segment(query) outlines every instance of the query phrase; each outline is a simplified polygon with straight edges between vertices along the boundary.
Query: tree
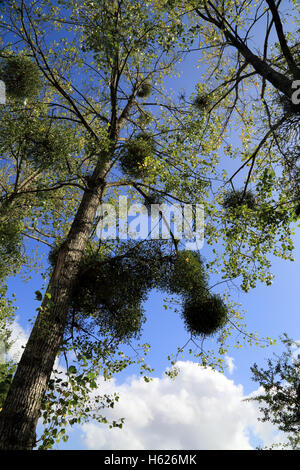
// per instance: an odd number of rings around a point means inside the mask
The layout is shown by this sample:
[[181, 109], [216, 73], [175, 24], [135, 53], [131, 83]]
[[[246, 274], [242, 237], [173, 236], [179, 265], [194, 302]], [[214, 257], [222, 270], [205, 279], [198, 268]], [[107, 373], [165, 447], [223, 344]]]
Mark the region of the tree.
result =
[[[218, 168], [219, 151], [231, 114], [235, 109], [246, 129], [244, 139], [245, 149], [253, 132], [253, 117], [246, 107], [232, 105], [231, 96], [238, 88], [230, 86], [256, 76], [257, 70], [246, 71], [246, 64], [241, 62], [238, 73], [225, 68], [225, 88], [218, 86], [208, 93], [205, 72], [194, 96], [174, 98], [164, 89], [164, 79], [176, 71], [175, 66], [190, 47], [199, 29], [192, 9], [190, 26], [176, 2], [144, 1], [139, 0], [93, 1], [62, 0], [55, 7], [47, 0], [13, 2], [3, 6], [0, 32], [3, 37], [1, 73], [8, 83], [9, 101], [2, 114], [1, 156], [4, 162], [1, 171], [3, 176], [1, 216], [4, 228], [10, 221], [9, 210], [17, 226], [10, 231], [17, 234], [18, 243], [10, 244], [10, 237], [3, 236], [3, 276], [10, 276], [9, 261], [14, 252], [14, 269], [19, 269], [26, 258], [17, 265], [24, 240], [28, 237], [51, 247], [48, 285], [44, 296], [37, 290], [37, 299], [42, 301], [33, 329], [15, 374], [0, 416], [0, 447], [8, 449], [31, 449], [36, 443], [35, 428], [39, 416], [54, 420], [55, 428], [44, 431], [44, 445], [50, 447], [68, 421], [65, 416], [69, 404], [72, 411], [87, 400], [87, 391], [95, 389], [95, 378], [100, 370], [108, 377], [132, 361], [121, 355], [120, 346], [139, 334], [144, 317], [140, 304], [153, 284], [181, 296], [183, 317], [193, 345], [199, 332], [201, 339], [218, 330], [219, 354], [226, 353], [226, 336], [240, 324], [240, 314], [225, 293], [223, 299], [211, 293], [216, 285], [208, 286], [208, 273], [221, 274], [220, 284], [241, 277], [241, 287], [246, 291], [260, 280], [269, 284], [273, 280], [267, 255], [271, 250], [284, 257], [290, 257], [290, 225], [293, 215], [286, 207], [287, 199], [282, 195], [278, 205], [271, 197], [276, 188], [275, 173], [269, 165], [259, 167], [256, 191], [251, 200], [246, 188], [254, 176], [253, 167], [261, 158], [263, 147], [273, 135], [274, 127], [270, 128], [252, 155], [244, 149], [242, 169], [250, 164], [249, 175], [242, 196], [228, 198], [227, 186], [233, 182]], [[225, 239], [224, 252], [212, 247], [212, 257], [208, 262], [183, 250], [172, 232], [172, 243], [129, 243], [96, 240], [97, 208], [102, 201], [116, 205], [117, 196], [123, 192], [134, 200], [185, 203], [206, 203], [206, 242], [211, 246]], [[58, 354], [66, 357], [67, 371], [66, 382], [53, 367]], [[200, 356], [203, 364], [222, 363], [200, 347]], [[137, 295], [133, 296], [120, 286], [125, 277], [128, 286], [137, 285]], [[210, 311], [210, 322], [203, 324], [195, 314]], [[77, 352], [76, 366], [68, 361], [68, 351]], [[211, 41], [211, 24], [202, 34], [205, 41]], [[85, 406], [83, 418], [90, 416], [90, 406]], [[256, 342], [256, 335], [249, 334], [248, 342]], [[273, 83], [282, 83], [276, 73]], [[235, 208], [228, 205], [228, 200], [235, 201]], [[228, 155], [233, 151], [228, 145], [226, 151]], [[28, 74], [33, 74], [34, 80], [28, 80]]]
[[[130, 0], [85, 2], [75, 0], [61, 1], [55, 6], [45, 0], [37, 2], [13, 1], [5, 6], [0, 25], [1, 34], [9, 39], [2, 49], [1, 75], [8, 83], [9, 102], [3, 113], [1, 151], [3, 159], [2, 214], [6, 226], [10, 211], [19, 223], [16, 232], [21, 244], [25, 236], [51, 246], [49, 280], [44, 297], [37, 291], [37, 300], [42, 300], [31, 334], [15, 373], [0, 415], [0, 447], [6, 449], [31, 449], [36, 443], [35, 429], [40, 415], [48, 423], [52, 418], [56, 427], [46, 429], [43, 437], [45, 449], [62, 436], [65, 425], [72, 424], [72, 417], [66, 418], [80, 404], [85, 403], [83, 418], [91, 416], [86, 394], [97, 386], [95, 380], [100, 370], [108, 377], [131, 362], [129, 357], [118, 358], [120, 344], [139, 333], [142, 321], [141, 302], [159, 273], [158, 266], [176, 265], [177, 244], [165, 249], [154, 243], [144, 250], [140, 243], [131, 245], [95, 239], [96, 215], [99, 204], [104, 200], [115, 205], [117, 192], [124, 187], [132, 197], [146, 197], [153, 193], [171, 201], [198, 203], [204, 199], [216, 158], [212, 142], [220, 119], [208, 122], [202, 117], [191, 121], [190, 105], [174, 103], [164, 92], [163, 78], [171, 73], [181, 56], [180, 46], [189, 40], [184, 31], [182, 20], [168, 22], [151, 1]], [[53, 367], [59, 353], [67, 358], [66, 382]], [[124, 278], [138, 289], [133, 297], [122, 290], [118, 291]], [[77, 354], [77, 364], [83, 372], [68, 363], [67, 354], [70, 350]], [[4, 268], [8, 267], [10, 240], [8, 236], [2, 247], [7, 256]], [[206, 160], [198, 160], [199, 144], [206, 135], [207, 139], [201, 151]], [[223, 312], [221, 326], [224, 322], [225, 307], [220, 299], [213, 304]], [[59, 41], [51, 36], [52, 27], [58, 36], [64, 31], [64, 37]], [[110, 406], [112, 399], [104, 396], [104, 406]], [[206, 302], [211, 296], [203, 285]], [[141, 276], [141, 266], [149, 271]], [[152, 89], [151, 101], [145, 101]], [[121, 321], [115, 314], [122, 311]], [[34, 80], [28, 80], [28, 74], [33, 74]]]
[[[273, 1], [240, 3], [233, 1], [205, 1], [168, 2], [170, 15], [188, 14], [190, 18], [190, 29], [198, 43], [192, 46], [202, 52], [200, 61], [204, 70], [198, 85], [198, 98], [195, 102], [195, 113], [200, 108], [211, 115], [224, 111], [225, 116], [219, 137], [223, 142], [222, 150], [225, 157], [239, 159], [238, 167], [231, 175], [223, 174], [222, 183], [215, 189], [216, 203], [223, 204], [225, 217], [222, 218], [223, 230], [218, 231], [224, 241], [224, 279], [243, 277], [241, 287], [246, 291], [255, 286], [258, 279], [271, 284], [272, 278], [268, 257], [270, 253], [292, 260], [293, 242], [293, 225], [298, 219], [299, 182], [298, 141], [299, 114], [297, 106], [292, 101], [295, 97], [295, 84], [299, 78], [299, 65], [297, 36], [299, 20], [299, 5], [294, 1], [288, 3], [296, 25], [293, 32], [284, 33], [284, 6]], [[239, 135], [241, 145], [234, 148], [232, 144], [225, 144], [229, 131]], [[258, 31], [263, 36], [254, 47], [251, 35]], [[255, 201], [251, 208], [246, 202], [250, 191]], [[236, 206], [228, 209], [228, 200]], [[238, 198], [239, 207], [235, 204]]]
[[260, 420], [264, 422], [271, 422], [280, 430], [287, 434], [287, 442], [279, 444], [274, 444], [272, 448], [281, 447], [289, 447], [293, 449], [299, 449], [300, 405], [300, 379], [299, 356], [293, 353], [293, 347], [300, 347], [295, 343], [285, 335], [282, 340], [286, 350], [279, 356], [275, 355], [273, 359], [269, 359], [267, 368], [260, 368], [255, 363], [251, 369], [254, 381], [259, 383], [262, 390], [258, 395], [247, 400], [253, 400], [258, 402], [263, 416]]
[[[224, 210], [231, 219], [228, 243], [230, 248], [236, 228], [241, 228], [238, 218], [242, 211], [241, 206], [251, 214], [255, 213], [255, 221], [261, 220], [267, 233], [272, 223], [274, 232], [281, 233], [280, 237], [285, 247], [283, 258], [292, 259], [293, 244], [292, 240], [293, 230], [282, 231], [284, 224], [294, 225], [299, 219], [299, 113], [298, 92], [300, 72], [299, 49], [299, 3], [294, 1], [285, 2], [268, 0], [262, 2], [210, 1], [186, 2], [194, 21], [197, 16], [201, 21], [192, 27], [199, 32], [200, 48], [205, 46], [208, 50], [206, 54], [208, 65], [207, 75], [211, 80], [211, 88], [201, 95], [201, 106], [205, 98], [205, 104], [213, 113], [215, 104], [222, 102], [229, 107], [226, 125], [235, 124], [239, 113], [242, 130], [243, 151], [234, 151], [230, 145], [224, 153], [228, 156], [242, 156], [240, 166], [226, 181], [229, 188], [223, 201]], [[263, 420], [272, 422], [288, 435], [288, 442], [281, 445], [299, 449], [299, 362], [292, 362], [292, 341], [285, 337], [287, 352], [268, 362], [268, 368], [262, 369], [255, 364], [252, 369], [253, 377], [263, 388], [263, 393], [253, 399], [262, 404]], [[254, 230], [255, 226], [248, 222], [252, 238], [252, 246], [258, 245], [253, 252], [272, 252], [276, 255], [281, 254], [276, 248], [273, 252], [272, 244], [259, 248], [258, 244], [264, 244], [265, 238], [256, 237]], [[238, 249], [250, 241], [244, 228]], [[209, 102], [214, 95], [215, 90], [223, 90], [219, 101]], [[259, 196], [265, 193], [264, 204]], [[252, 188], [249, 208], [249, 188]], [[241, 189], [235, 186], [237, 179]], [[259, 42], [254, 39], [258, 32]], [[251, 138], [251, 129], [256, 138]], [[243, 287], [255, 285], [251, 282]]]
[[[289, 195], [295, 207], [298, 197], [298, 173], [296, 169], [298, 154], [297, 134], [299, 106], [292, 101], [297, 99], [297, 84], [300, 77], [299, 46], [297, 39], [299, 20], [299, 5], [293, 1], [288, 2], [296, 26], [293, 31], [285, 32], [284, 8], [289, 7], [273, 0], [267, 0], [259, 4], [249, 1], [246, 5], [233, 1], [228, 2], [204, 0], [196, 2], [187, 2], [193, 14], [201, 20], [200, 42], [204, 41], [207, 48], [213, 51], [213, 62], [224, 65], [224, 70], [216, 76], [217, 89], [223, 89], [219, 102], [223, 101], [226, 106], [228, 96], [232, 97], [227, 122], [235, 116], [234, 110], [239, 112], [247, 107], [251, 115], [249, 120], [242, 118], [247, 133], [254, 113], [258, 118], [261, 125], [257, 130], [264, 133], [254, 151], [245, 153], [241, 167], [229, 178], [228, 183], [232, 183], [242, 170], [248, 168], [243, 194], [246, 195], [249, 183], [262, 173], [261, 168], [254, 176], [255, 168], [261, 164], [260, 154], [274, 148], [277, 155], [272, 153], [269, 162], [274, 165], [278, 162], [282, 165], [283, 171], [280, 184]], [[251, 46], [251, 35], [255, 30], [260, 30], [262, 47], [260, 51]], [[245, 86], [256, 87], [258, 94], [256, 100], [244, 92]], [[297, 177], [295, 183], [289, 183], [286, 173]], [[229, 57], [228, 51], [234, 51], [234, 57]], [[208, 91], [208, 96], [213, 95], [214, 89]], [[286, 28], [292, 28], [289, 22]], [[287, 204], [289, 200], [280, 202]], [[208, 73], [212, 73], [210, 67]]]

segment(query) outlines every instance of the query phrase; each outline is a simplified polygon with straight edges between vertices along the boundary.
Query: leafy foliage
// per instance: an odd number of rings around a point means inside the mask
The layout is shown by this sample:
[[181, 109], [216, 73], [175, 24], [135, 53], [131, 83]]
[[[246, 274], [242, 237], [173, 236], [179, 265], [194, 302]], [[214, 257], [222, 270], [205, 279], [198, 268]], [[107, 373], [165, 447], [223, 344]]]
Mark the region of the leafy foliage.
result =
[[0, 412], [1, 410], [4, 402], [8, 391], [10, 387], [15, 369], [15, 365], [4, 362], [5, 363], [0, 363]]
[[195, 335], [212, 335], [223, 327], [228, 322], [228, 309], [221, 298], [217, 295], [209, 296], [204, 296], [200, 294], [198, 297], [191, 296], [185, 300], [183, 315], [186, 327], [188, 331]]
[[126, 342], [140, 334], [145, 317], [142, 307], [142, 303], [151, 289], [156, 287], [174, 294], [181, 295], [184, 300], [183, 310], [182, 314], [188, 330], [193, 334], [211, 335], [226, 324], [227, 318], [227, 309], [220, 298], [209, 294], [205, 272], [199, 253], [186, 250], [181, 251], [176, 254], [165, 254], [161, 243], [149, 240], [142, 245], [132, 246], [128, 253], [114, 257], [95, 254], [85, 256], [81, 264], [72, 296], [72, 301], [70, 305], [69, 328], [71, 332], [74, 327], [87, 329], [84, 325], [87, 321], [89, 330], [97, 328], [102, 334], [109, 333], [119, 341]]
[[[157, 189], [167, 201], [173, 199], [193, 203], [205, 202], [207, 211], [207, 244], [216, 244], [223, 236], [228, 242], [229, 260], [219, 255], [204, 266], [199, 254], [183, 251], [164, 250], [156, 245], [120, 246], [118, 242], [95, 240], [93, 226], [88, 240], [73, 246], [70, 257], [84, 253], [70, 297], [64, 341], [58, 354], [66, 361], [67, 378], [54, 371], [40, 413], [45, 427], [40, 448], [50, 448], [61, 438], [66, 440], [66, 427], [98, 415], [100, 422], [105, 422], [100, 407], [112, 404], [104, 398], [95, 404], [92, 400], [98, 373], [109, 377], [133, 362], [119, 350], [123, 342], [130, 346], [130, 340], [138, 337], [145, 318], [142, 304], [152, 286], [179, 295], [183, 304], [182, 316], [190, 334], [209, 335], [226, 323], [225, 307], [216, 297], [209, 294], [207, 276], [222, 266], [225, 278], [243, 275], [246, 286], [256, 280], [259, 267], [262, 280], [268, 279], [264, 271], [269, 267], [264, 255], [274, 244], [273, 228], [279, 220], [286, 222], [283, 210], [278, 209], [267, 231], [266, 226], [270, 219], [270, 179], [259, 176], [262, 200], [266, 199], [265, 212], [256, 217], [257, 239], [253, 237], [251, 229], [244, 234], [248, 248], [245, 258], [240, 256], [240, 224], [256, 225], [246, 217], [236, 220], [234, 228], [222, 229], [228, 220], [216, 208], [215, 200], [211, 201], [209, 192], [214, 181], [223, 181], [226, 175], [220, 175], [218, 151], [231, 100], [226, 100], [225, 111], [215, 106], [216, 114], [194, 113], [193, 102], [182, 100], [178, 102], [164, 86], [164, 77], [172, 75], [188, 45], [193, 43], [197, 28], [192, 30], [182, 15], [167, 16], [176, 2], [125, 0], [121, 2], [64, 0], [54, 5], [47, 0], [30, 3], [26, 12], [12, 3], [10, 14], [15, 20], [8, 28], [11, 35], [17, 38], [16, 46], [7, 44], [5, 53], [15, 55], [21, 47], [34, 53], [47, 83], [41, 104], [31, 103], [23, 109], [11, 100], [2, 115], [1, 139], [1, 179], [6, 215], [21, 209], [22, 233], [40, 243], [57, 247], [70, 236], [75, 214], [85, 206], [79, 203], [98, 190], [102, 200], [115, 201], [123, 189], [133, 201], [137, 198], [136, 188], [143, 177], [142, 187], [150, 194]], [[149, 91], [139, 86], [147, 76], [156, 84], [150, 109], [140, 97]], [[218, 368], [222, 361], [210, 352], [201, 353], [202, 362]], [[133, 189], [114, 169], [118, 161], [125, 176], [129, 175], [135, 184]], [[224, 329], [217, 353], [222, 357], [226, 351], [224, 344], [228, 330]], [[205, 77], [202, 88], [198, 87], [198, 96], [208, 96]], [[51, 268], [56, 264], [58, 247], [50, 253]], [[58, 31], [62, 41], [51, 40], [48, 31]], [[88, 221], [83, 217], [77, 226], [83, 233]], [[105, 169], [100, 179], [91, 177], [98, 168]], [[251, 259], [249, 251], [255, 260], [253, 272], [245, 260]], [[7, 35], [5, 20], [0, 27], [3, 38]], [[215, 93], [217, 103], [222, 94], [220, 90]], [[44, 310], [40, 307], [39, 318], [43, 320]], [[265, 235], [265, 243], [261, 244], [260, 233]], [[142, 373], [149, 370], [142, 363]], [[224, 66], [225, 79], [230, 79]], [[281, 243], [289, 248], [288, 240]], [[241, 114], [246, 122], [246, 111]]]
[[194, 107], [201, 111], [205, 110], [210, 104], [210, 99], [208, 95], [204, 94], [199, 94], [194, 98], [193, 103]]
[[199, 253], [189, 250], [182, 250], [175, 254], [169, 264], [167, 271], [167, 275], [165, 279], [162, 279], [160, 285], [168, 291], [180, 295], [186, 295], [190, 294], [203, 292], [204, 296], [207, 292], [207, 281], [202, 259]]
[[152, 87], [151, 82], [148, 81], [144, 81], [139, 87], [137, 92], [137, 96], [140, 98], [145, 98], [150, 96], [152, 91]]
[[149, 209], [151, 209], [151, 205], [154, 204], [162, 204], [163, 202], [163, 197], [160, 193], [152, 191], [153, 192], [149, 192], [144, 198], [143, 204]]
[[153, 137], [146, 133], [141, 133], [129, 140], [123, 148], [120, 157], [120, 162], [122, 171], [130, 176], [134, 178], [139, 178], [146, 174], [147, 170], [145, 167], [145, 161], [147, 157], [153, 156], [155, 147]]
[[41, 168], [47, 168], [51, 166], [59, 167], [59, 166], [63, 167], [67, 158], [74, 148], [74, 132], [70, 126], [63, 125], [48, 121], [42, 122], [32, 122], [24, 136], [24, 156], [29, 160], [33, 162], [36, 167]]
[[256, 202], [254, 194], [251, 191], [247, 190], [244, 194], [244, 190], [231, 190], [225, 194], [223, 202], [223, 207], [226, 209], [232, 209], [234, 210], [239, 207], [243, 205], [247, 206], [250, 209], [254, 209], [255, 207]]
[[143, 246], [133, 246], [117, 256], [110, 255], [94, 254], [86, 255], [81, 263], [73, 293], [70, 308], [70, 327], [73, 327], [74, 320], [79, 325], [90, 317], [102, 333], [108, 332], [121, 341], [127, 341], [132, 337], [138, 336], [145, 318], [142, 305], [150, 289], [154, 287], [159, 278], [164, 257], [159, 243], [151, 242], [144, 242]]
[[171, 292], [182, 296], [183, 302], [182, 314], [186, 328], [193, 335], [198, 335], [209, 336], [224, 327], [228, 320], [228, 309], [220, 297], [216, 295], [211, 295], [209, 291], [207, 277], [200, 254], [196, 252], [188, 250], [184, 250], [177, 253], [172, 260], [167, 270], [166, 280], [160, 280], [161, 285]]
[[21, 233], [23, 225], [22, 220], [18, 216], [19, 214], [15, 213], [9, 217], [5, 216], [2, 210], [2, 215], [0, 211], [0, 280], [4, 279], [9, 275], [17, 273], [25, 259], [23, 242], [23, 238]]
[[16, 365], [13, 360], [8, 358], [8, 353], [12, 345], [11, 336], [11, 328], [13, 320], [14, 320], [15, 308], [13, 301], [7, 298], [7, 288], [3, 282], [0, 282], [0, 412], [4, 402], [12, 380], [13, 375], [16, 369]]
[[[108, 423], [107, 419], [102, 415], [103, 409], [113, 407], [118, 398], [116, 394], [102, 396], [96, 393], [96, 390], [99, 386], [96, 381], [100, 370], [88, 368], [86, 363], [80, 372], [74, 365], [69, 366], [66, 372], [55, 369], [49, 382], [48, 387], [41, 406], [40, 416], [44, 426], [43, 432], [39, 440], [36, 445], [39, 450], [45, 450], [50, 449], [61, 440], [67, 443], [68, 437], [67, 428], [75, 424], [82, 424], [87, 422], [92, 419], [100, 423]], [[122, 427], [123, 419], [118, 422], [114, 420], [110, 427]], [[113, 354], [112, 348], [106, 348], [106, 354]]]
[[41, 86], [41, 75], [38, 67], [29, 57], [21, 55], [9, 57], [2, 61], [0, 72], [0, 78], [5, 82], [7, 95], [18, 100], [28, 98], [30, 99], [35, 97], [39, 93]]
[[298, 203], [295, 208], [295, 213], [298, 218], [300, 215], [300, 203]]
[[258, 382], [264, 392], [248, 400], [258, 401], [263, 417], [259, 419], [264, 422], [270, 422], [276, 425], [282, 431], [287, 434], [288, 443], [278, 444], [283, 447], [289, 446], [295, 449], [299, 449], [300, 439], [299, 435], [300, 427], [300, 356], [296, 357], [293, 353], [293, 347], [300, 347], [295, 343], [285, 335], [282, 341], [286, 349], [280, 356], [275, 355], [274, 358], [267, 361], [267, 368], [260, 368], [255, 363], [251, 369], [253, 376], [253, 381]]

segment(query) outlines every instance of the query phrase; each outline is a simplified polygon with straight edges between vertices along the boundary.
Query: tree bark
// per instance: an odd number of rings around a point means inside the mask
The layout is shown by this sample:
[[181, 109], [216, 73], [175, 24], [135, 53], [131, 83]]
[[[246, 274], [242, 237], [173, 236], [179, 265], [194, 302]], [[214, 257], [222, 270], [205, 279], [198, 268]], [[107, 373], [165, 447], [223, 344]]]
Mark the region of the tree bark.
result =
[[34, 447], [36, 438], [35, 432], [39, 416], [41, 404], [53, 367], [55, 360], [63, 339], [72, 287], [77, 274], [80, 261], [91, 231], [96, 211], [101, 199], [105, 183], [103, 178], [106, 170], [100, 163], [96, 168], [91, 179], [91, 188], [84, 193], [79, 207], [70, 229], [68, 236], [58, 253], [58, 259], [48, 286], [47, 294], [44, 298], [31, 334], [19, 363], [0, 416], [0, 449], [9, 450], [30, 450]]

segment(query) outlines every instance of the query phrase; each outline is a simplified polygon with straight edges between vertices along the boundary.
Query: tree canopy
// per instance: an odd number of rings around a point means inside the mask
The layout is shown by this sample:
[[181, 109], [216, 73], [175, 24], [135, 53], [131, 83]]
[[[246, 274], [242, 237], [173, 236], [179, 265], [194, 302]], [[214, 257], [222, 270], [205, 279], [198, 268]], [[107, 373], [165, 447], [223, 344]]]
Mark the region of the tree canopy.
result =
[[[299, 78], [298, 57], [293, 35], [284, 35], [278, 7], [273, 1], [257, 2], [216, 1], [96, 0], [13, 1], [1, 6], [2, 16], [0, 22], [1, 53], [0, 77], [7, 85], [7, 104], [0, 107], [1, 123], [0, 278], [4, 285], [9, 277], [37, 261], [25, 245], [28, 238], [50, 252], [45, 281], [47, 288], [36, 293], [41, 303], [30, 337], [16, 371], [0, 416], [0, 447], [30, 449], [38, 443], [35, 433], [38, 417], [44, 417], [45, 431], [41, 438], [41, 448], [51, 448], [56, 439], [65, 438], [65, 426], [94, 417], [105, 423], [101, 409], [112, 405], [116, 397], [97, 397], [96, 403], [89, 404], [89, 393], [97, 387], [96, 378], [101, 373], [108, 378], [136, 360], [124, 353], [121, 348], [139, 335], [144, 319], [143, 302], [153, 286], [180, 298], [183, 322], [193, 345], [197, 336], [206, 337], [218, 333], [217, 352], [196, 347], [196, 356], [203, 365], [222, 366], [229, 336], [235, 328], [251, 343], [258, 342], [257, 335], [245, 331], [240, 311], [231, 299], [228, 290], [220, 293], [217, 286], [234, 280], [246, 292], [260, 282], [272, 284], [270, 254], [293, 260], [293, 223], [299, 218], [298, 111], [291, 103], [294, 79]], [[104, 202], [116, 207], [119, 195], [127, 195], [130, 202], [193, 204], [203, 204], [205, 209], [205, 243], [211, 248], [208, 259], [185, 249], [185, 240], [178, 240], [169, 226], [170, 240], [99, 240], [96, 236], [98, 206]], [[178, 73], [185, 55], [195, 47], [202, 53], [198, 85], [192, 96], [170, 93], [167, 80]], [[249, 46], [250, 35], [262, 22], [265, 33], [262, 51], [257, 55]], [[238, 167], [230, 176], [226, 171], [226, 160], [234, 159]], [[142, 358], [149, 345], [140, 346], [143, 354], [137, 359], [146, 375], [149, 371]], [[57, 356], [64, 359], [66, 372], [53, 368]], [[232, 131], [239, 136], [239, 145], [235, 148], [227, 140]], [[270, 38], [272, 27], [276, 33], [275, 41]], [[292, 1], [297, 16], [299, 7]], [[218, 281], [210, 286], [211, 276]]]

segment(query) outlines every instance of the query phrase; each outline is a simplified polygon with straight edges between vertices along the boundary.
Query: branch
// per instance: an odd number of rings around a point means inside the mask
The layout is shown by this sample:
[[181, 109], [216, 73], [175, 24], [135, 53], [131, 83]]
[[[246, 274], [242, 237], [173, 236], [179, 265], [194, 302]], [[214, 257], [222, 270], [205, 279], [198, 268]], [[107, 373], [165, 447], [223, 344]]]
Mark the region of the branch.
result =
[[282, 52], [287, 62], [289, 69], [291, 73], [294, 77], [296, 79], [300, 77], [300, 70], [295, 62], [285, 37], [281, 20], [278, 11], [278, 7], [281, 1], [279, 1], [277, 7], [274, 0], [266, 0], [272, 14], [273, 20], [275, 25], [276, 31]]
[[236, 32], [230, 32], [231, 27], [226, 20], [225, 15], [224, 17], [210, 1], [208, 3], [216, 13], [218, 17], [218, 19], [212, 17], [211, 15], [207, 16], [197, 8], [195, 10], [199, 17], [208, 22], [216, 26], [221, 31], [222, 31], [229, 44], [235, 47], [245, 59], [247, 63], [251, 65], [256, 71], [260, 75], [267, 81], [271, 83], [274, 87], [285, 95], [291, 97], [293, 91], [292, 88], [292, 80], [275, 70], [263, 60], [253, 53], [246, 44], [239, 36]]
[[272, 126], [259, 143], [257, 147], [250, 157], [243, 163], [240, 167], [230, 178], [227, 182], [227, 183], [231, 182], [236, 175], [251, 161], [252, 161], [251, 167], [250, 170], [250, 174], [248, 174], [248, 176], [247, 180], [249, 180], [251, 172], [253, 168], [254, 163], [256, 156], [272, 133], [280, 127], [284, 122], [286, 118], [285, 115], [284, 117], [280, 119], [277, 123]]

